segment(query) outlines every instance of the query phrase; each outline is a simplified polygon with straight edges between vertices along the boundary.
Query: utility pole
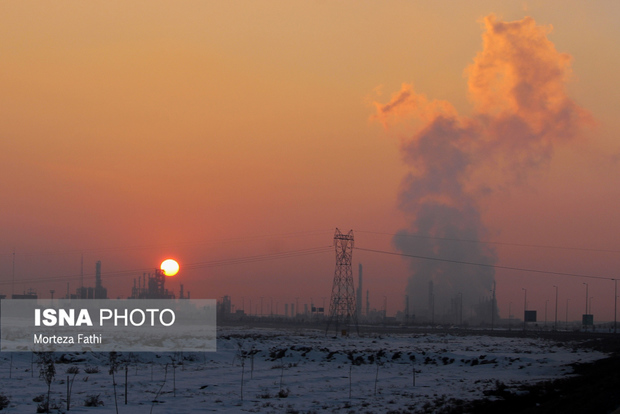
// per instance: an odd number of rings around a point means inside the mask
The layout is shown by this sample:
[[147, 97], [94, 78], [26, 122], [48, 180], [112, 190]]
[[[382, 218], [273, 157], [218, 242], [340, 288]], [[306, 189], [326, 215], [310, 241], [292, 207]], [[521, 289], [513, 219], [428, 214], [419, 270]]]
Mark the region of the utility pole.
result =
[[14, 295], [14, 288], [15, 270], [15, 248], [13, 249], [12, 260], [12, 295]]

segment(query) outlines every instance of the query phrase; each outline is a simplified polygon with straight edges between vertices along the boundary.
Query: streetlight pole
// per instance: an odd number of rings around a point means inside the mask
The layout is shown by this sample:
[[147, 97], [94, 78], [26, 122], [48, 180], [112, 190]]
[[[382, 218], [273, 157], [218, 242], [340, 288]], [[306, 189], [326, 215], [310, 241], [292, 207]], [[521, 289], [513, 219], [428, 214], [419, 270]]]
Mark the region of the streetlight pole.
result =
[[495, 307], [495, 303], [496, 285], [494, 280], [492, 292], [491, 307], [491, 330], [494, 330], [494, 319]]
[[[588, 312], [588, 283], [584, 282], [583, 283], [586, 287], [585, 306], [585, 313], [587, 316]], [[587, 322], [584, 318], [584, 322], [583, 320], [585, 330], [587, 331], [587, 325], [584, 324]]]
[[548, 299], [546, 299], [545, 302], [545, 328], [546, 330], [547, 320], [547, 311]]
[[463, 312], [463, 299], [462, 292], [459, 292], [459, 324], [462, 328]]
[[568, 306], [570, 298], [567, 298], [566, 305], [566, 327], [568, 331]]
[[[590, 297], [589, 302], [589, 309], [588, 314], [591, 315], [592, 315], [591, 304], [592, 306], [592, 301], [594, 297]], [[595, 331], [594, 320], [592, 323], [592, 332], [594, 332]], [[593, 321], [593, 316], [592, 319]]]
[[614, 334], [618, 333], [617, 332], [616, 328], [617, 316], [617, 292], [617, 279], [613, 279], [615, 284], [614, 304]]
[[384, 296], [384, 324], [386, 323], [387, 317], [387, 296]]
[[511, 309], [512, 302], [509, 302], [509, 330], [511, 330], [511, 322], [512, 318]]
[[522, 288], [522, 289], [524, 292], [524, 322], [523, 329], [525, 332], [526, 328], [526, 319], [525, 314], [527, 306], [527, 290], [526, 288]]
[[553, 285], [556, 290], [555, 310], [555, 315], [554, 330], [557, 330], [557, 323], [558, 299], [558, 287], [557, 285]]

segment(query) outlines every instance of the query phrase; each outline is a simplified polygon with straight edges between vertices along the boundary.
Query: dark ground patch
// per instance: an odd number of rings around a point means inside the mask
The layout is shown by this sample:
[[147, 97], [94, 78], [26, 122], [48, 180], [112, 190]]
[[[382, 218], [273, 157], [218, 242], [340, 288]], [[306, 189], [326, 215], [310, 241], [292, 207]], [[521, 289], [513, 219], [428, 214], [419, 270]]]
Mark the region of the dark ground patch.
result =
[[616, 338], [606, 338], [583, 342], [581, 346], [595, 349], [606, 352], [613, 352], [611, 356], [591, 363], [577, 364], [572, 364], [576, 376], [538, 383], [533, 385], [526, 385], [519, 387], [518, 392], [508, 389], [500, 382], [496, 383], [496, 388], [486, 393], [491, 399], [485, 399], [472, 402], [462, 402], [440, 412], [447, 414], [474, 413], [530, 414], [553, 413], [610, 413], [620, 407], [620, 340]]

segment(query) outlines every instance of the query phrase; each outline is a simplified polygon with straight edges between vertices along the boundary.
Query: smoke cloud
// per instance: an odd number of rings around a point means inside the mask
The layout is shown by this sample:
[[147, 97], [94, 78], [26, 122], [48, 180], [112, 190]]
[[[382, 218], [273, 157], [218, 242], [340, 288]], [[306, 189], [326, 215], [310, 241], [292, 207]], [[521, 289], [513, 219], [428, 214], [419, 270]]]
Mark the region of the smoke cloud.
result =
[[[480, 202], [486, 197], [522, 182], [532, 173], [547, 165], [552, 157], [554, 145], [571, 140], [587, 125], [593, 123], [590, 115], [567, 96], [566, 86], [571, 74], [571, 56], [558, 52], [547, 36], [552, 28], [539, 26], [529, 17], [513, 22], [504, 22], [489, 14], [484, 20], [483, 48], [465, 71], [468, 81], [469, 97], [474, 109], [472, 116], [461, 116], [448, 101], [430, 100], [423, 94], [416, 93], [412, 85], [406, 84], [386, 104], [375, 103], [377, 113], [371, 117], [388, 128], [392, 125], [406, 123], [414, 130], [401, 144], [402, 157], [410, 170], [403, 179], [399, 195], [399, 207], [410, 219], [409, 227], [398, 232], [392, 243], [404, 253], [458, 261], [474, 262], [491, 265], [498, 261], [494, 248], [484, 244], [456, 242], [455, 240], [483, 240], [488, 238], [489, 232], [483, 221]], [[411, 259], [412, 276], [408, 279], [407, 292], [418, 314], [436, 314], [439, 321], [442, 315], [456, 315], [459, 297], [467, 307], [490, 297], [494, 279], [494, 268], [430, 260]], [[430, 281], [433, 286], [433, 295], [429, 291]]]

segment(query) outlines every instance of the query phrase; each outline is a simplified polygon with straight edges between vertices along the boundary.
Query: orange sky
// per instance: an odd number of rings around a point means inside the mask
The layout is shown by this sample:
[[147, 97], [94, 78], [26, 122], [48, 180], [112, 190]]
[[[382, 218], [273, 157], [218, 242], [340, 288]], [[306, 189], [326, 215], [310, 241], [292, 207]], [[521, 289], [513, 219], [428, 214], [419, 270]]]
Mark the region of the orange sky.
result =
[[[15, 249], [15, 291], [37, 287], [44, 297], [51, 288], [62, 293], [77, 286], [82, 252], [87, 274], [92, 274], [96, 260], [103, 260], [104, 283], [114, 296], [126, 297], [133, 282], [121, 276], [106, 278], [104, 273], [156, 267], [168, 254], [179, 258], [182, 269], [170, 287], [177, 290], [180, 282], [197, 297], [218, 298], [228, 293], [240, 307], [240, 298], [272, 297], [279, 303], [330, 296], [334, 262], [333, 253], [248, 264], [183, 270], [185, 264], [331, 245], [334, 228], [355, 229], [358, 246], [393, 250], [389, 237], [363, 231], [392, 234], [407, 226], [407, 218], [396, 204], [406, 168], [398, 145], [412, 133], [408, 126], [387, 131], [370, 117], [377, 112], [372, 102], [387, 103], [404, 82], [429, 98], [447, 101], [464, 117], [476, 111], [469, 99], [465, 71], [482, 48], [482, 18], [492, 13], [507, 22], [531, 16], [538, 25], [554, 28], [547, 36], [558, 51], [572, 56], [568, 95], [597, 121], [577, 139], [556, 147], [552, 159], [523, 183], [498, 192], [481, 203], [482, 220], [496, 242], [606, 249], [615, 253], [553, 250], [496, 245], [499, 265], [615, 277], [620, 266], [618, 224], [620, 156], [619, 131], [620, 84], [618, 80], [620, 27], [614, 21], [620, 10], [614, 2], [343, 2], [214, 2], [178, 2], [3, 2], [0, 7], [0, 148], [2, 155], [0, 189], [0, 293], [10, 294]], [[506, 317], [509, 302], [519, 313], [525, 286], [532, 306], [543, 312], [545, 300], [554, 301], [553, 284], [560, 284], [560, 302], [585, 303], [583, 280], [500, 271], [496, 273], [500, 313]], [[389, 297], [388, 314], [400, 307], [409, 273], [407, 260], [354, 252], [354, 263], [365, 263], [365, 288], [370, 289], [371, 307], [382, 308], [383, 296]], [[613, 281], [590, 281], [590, 294], [597, 320], [613, 319]], [[577, 319], [582, 307], [570, 314]]]

